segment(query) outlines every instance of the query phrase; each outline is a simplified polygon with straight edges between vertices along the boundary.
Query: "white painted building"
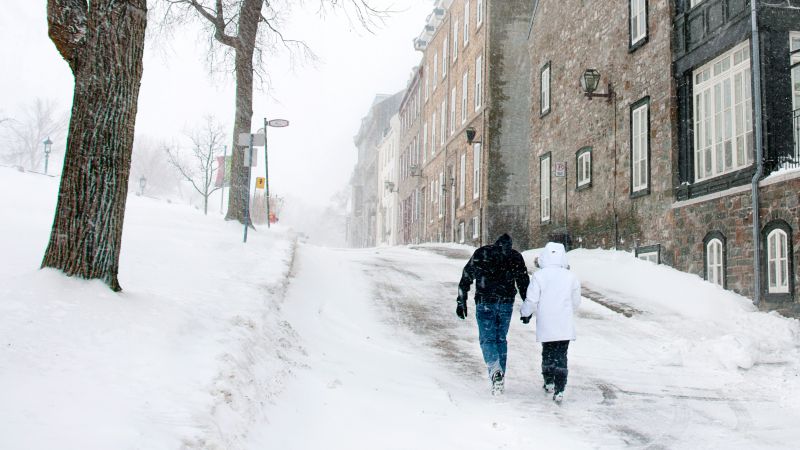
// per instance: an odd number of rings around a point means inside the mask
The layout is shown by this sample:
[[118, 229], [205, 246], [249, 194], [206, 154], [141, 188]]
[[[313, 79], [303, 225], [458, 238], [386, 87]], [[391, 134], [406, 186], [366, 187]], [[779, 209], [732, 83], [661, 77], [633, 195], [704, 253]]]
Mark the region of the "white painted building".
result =
[[398, 115], [394, 115], [390, 120], [389, 125], [384, 132], [383, 138], [378, 147], [378, 164], [377, 191], [379, 195], [378, 209], [377, 213], [376, 240], [377, 245], [395, 245], [399, 242], [398, 235], [398, 212], [399, 208], [398, 187], [398, 173], [399, 167], [398, 160], [400, 119]]

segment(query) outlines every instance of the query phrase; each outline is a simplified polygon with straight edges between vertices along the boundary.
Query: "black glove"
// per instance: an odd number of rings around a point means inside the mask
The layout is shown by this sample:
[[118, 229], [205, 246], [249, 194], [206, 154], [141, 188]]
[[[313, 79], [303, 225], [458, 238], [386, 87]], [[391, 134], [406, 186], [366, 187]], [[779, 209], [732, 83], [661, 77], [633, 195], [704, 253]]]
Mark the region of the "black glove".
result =
[[530, 321], [532, 317], [532, 314], [528, 316], [521, 316], [520, 319], [521, 320], [523, 324], [529, 324]]
[[467, 307], [466, 302], [465, 302], [460, 299], [457, 302], [457, 306], [456, 313], [459, 318], [463, 320], [467, 317]]

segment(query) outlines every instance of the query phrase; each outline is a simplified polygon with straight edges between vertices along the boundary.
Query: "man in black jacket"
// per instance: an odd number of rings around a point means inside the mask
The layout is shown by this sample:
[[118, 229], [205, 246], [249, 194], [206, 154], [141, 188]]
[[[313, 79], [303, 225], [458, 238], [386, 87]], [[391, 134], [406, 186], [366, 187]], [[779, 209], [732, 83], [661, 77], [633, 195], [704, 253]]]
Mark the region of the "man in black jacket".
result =
[[520, 253], [512, 249], [512, 238], [507, 234], [502, 234], [494, 244], [484, 246], [476, 250], [464, 268], [459, 285], [456, 312], [459, 318], [465, 319], [467, 315], [467, 297], [472, 281], [476, 282], [475, 302], [480, 344], [492, 384], [493, 395], [503, 393], [507, 354], [507, 343], [506, 339], [513, 310], [513, 305], [518, 291], [524, 302], [528, 286], [530, 281], [525, 263]]

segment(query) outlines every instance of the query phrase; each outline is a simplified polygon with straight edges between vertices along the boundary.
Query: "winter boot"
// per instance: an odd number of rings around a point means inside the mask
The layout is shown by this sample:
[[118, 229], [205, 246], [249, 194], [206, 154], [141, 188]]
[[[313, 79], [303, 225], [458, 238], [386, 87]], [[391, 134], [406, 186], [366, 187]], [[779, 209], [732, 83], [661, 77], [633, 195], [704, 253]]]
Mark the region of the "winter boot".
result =
[[563, 390], [562, 392], [558, 392], [554, 394], [553, 399], [554, 402], [558, 404], [561, 404], [564, 395]]
[[544, 391], [549, 394], [554, 392], [555, 387], [554, 383], [545, 383], [543, 386]]
[[502, 372], [498, 370], [494, 372], [491, 378], [492, 384], [492, 395], [499, 395], [504, 393], [504, 376]]

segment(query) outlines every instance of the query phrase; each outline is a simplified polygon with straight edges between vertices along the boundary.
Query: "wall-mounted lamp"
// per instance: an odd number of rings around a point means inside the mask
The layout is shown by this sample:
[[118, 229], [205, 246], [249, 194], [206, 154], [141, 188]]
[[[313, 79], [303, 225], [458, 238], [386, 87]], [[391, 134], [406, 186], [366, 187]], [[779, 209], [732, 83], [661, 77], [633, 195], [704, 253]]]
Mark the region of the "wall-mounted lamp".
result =
[[395, 192], [395, 185], [393, 182], [389, 181], [384, 181], [384, 185], [385, 189], [391, 193]]
[[616, 95], [610, 82], [608, 84], [608, 91], [605, 93], [595, 93], [601, 78], [600, 72], [595, 69], [587, 69], [580, 78], [580, 83], [586, 97], [588, 97], [590, 100], [595, 97], [600, 97], [607, 98], [607, 102], [611, 102], [615, 95]]
[[409, 175], [413, 177], [419, 177], [421, 176], [421, 172], [419, 166], [415, 164], [414, 164], [410, 166], [409, 171]]
[[476, 132], [476, 131], [474, 127], [467, 127], [465, 130], [466, 137], [468, 145], [469, 144], [478, 143], [483, 143], [479, 140], [475, 140]]

